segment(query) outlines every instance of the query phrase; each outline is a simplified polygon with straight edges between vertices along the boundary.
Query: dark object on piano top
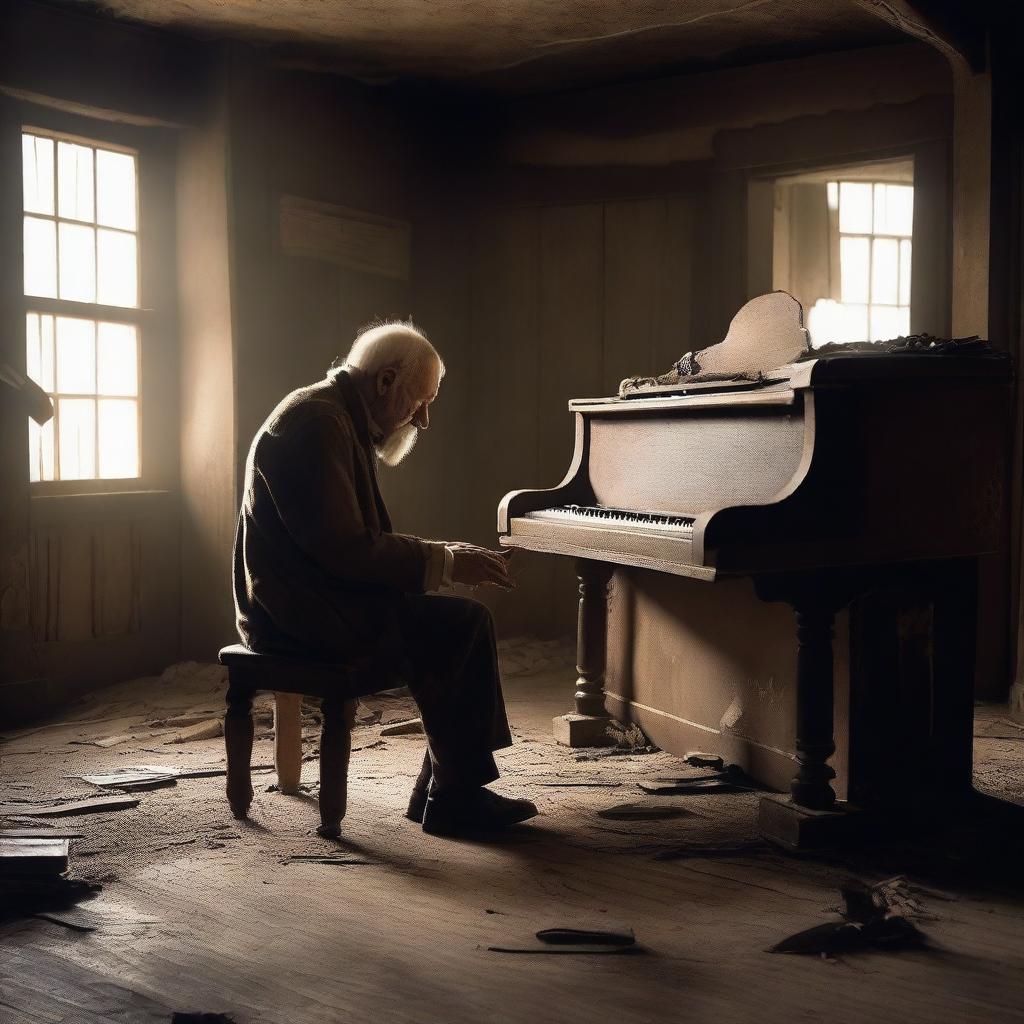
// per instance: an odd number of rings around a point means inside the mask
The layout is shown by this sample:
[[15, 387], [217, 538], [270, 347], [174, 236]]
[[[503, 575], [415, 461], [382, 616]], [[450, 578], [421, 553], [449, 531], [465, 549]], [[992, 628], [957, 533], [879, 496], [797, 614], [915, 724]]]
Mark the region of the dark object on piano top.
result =
[[894, 354], [976, 356], [1004, 359], [1009, 358], [1007, 353], [993, 350], [988, 342], [976, 336], [950, 339], [937, 337], [929, 334], [915, 334], [887, 340], [843, 343], [830, 343], [811, 349], [800, 356], [799, 361], [859, 354], [877, 355], [890, 353]]

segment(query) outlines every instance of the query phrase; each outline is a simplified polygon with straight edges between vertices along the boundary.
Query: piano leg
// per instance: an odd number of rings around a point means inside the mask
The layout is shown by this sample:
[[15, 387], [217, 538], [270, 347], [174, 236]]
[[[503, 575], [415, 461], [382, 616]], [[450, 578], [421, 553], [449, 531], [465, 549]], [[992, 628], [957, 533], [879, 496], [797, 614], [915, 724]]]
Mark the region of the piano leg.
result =
[[773, 795], [762, 798], [759, 813], [759, 829], [766, 838], [791, 849], [814, 849], [833, 845], [848, 833], [851, 815], [837, 809], [835, 792], [830, 784], [836, 773], [827, 760], [834, 754], [834, 709], [833, 632], [835, 613], [849, 602], [853, 589], [840, 573], [837, 578], [805, 577], [776, 578], [758, 581], [758, 592], [764, 600], [785, 600], [793, 606], [796, 615], [797, 650], [796, 737], [797, 772], [790, 784], [790, 796]]
[[836, 797], [830, 783], [836, 773], [827, 761], [834, 753], [833, 637], [834, 612], [830, 607], [796, 607], [797, 635], [797, 716], [796, 747], [798, 770], [790, 785], [793, 802], [801, 806], [818, 811], [828, 811], [834, 809]]
[[606, 661], [607, 627], [607, 589], [613, 567], [608, 563], [579, 559], [576, 564], [579, 583], [579, 601], [577, 643], [577, 680], [575, 698], [575, 712], [553, 719], [553, 731], [556, 741], [571, 747], [607, 746], [611, 741], [606, 731], [611, 718], [605, 709], [604, 684]]

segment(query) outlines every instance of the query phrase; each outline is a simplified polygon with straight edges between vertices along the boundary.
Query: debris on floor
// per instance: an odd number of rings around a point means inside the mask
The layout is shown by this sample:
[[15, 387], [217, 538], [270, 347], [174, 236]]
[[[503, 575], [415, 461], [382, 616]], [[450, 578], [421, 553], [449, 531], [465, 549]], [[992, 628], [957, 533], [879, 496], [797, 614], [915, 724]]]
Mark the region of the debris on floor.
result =
[[609, 954], [642, 952], [642, 947], [638, 946], [632, 927], [577, 927], [560, 925], [542, 929], [520, 940], [514, 939], [507, 943], [487, 945], [488, 951], [521, 954]]
[[216, 738], [223, 735], [223, 719], [207, 719], [193, 724], [182, 730], [165, 742], [172, 743], [183, 743]]
[[890, 880], [871, 887], [854, 879], [840, 890], [845, 906], [839, 912], [844, 920], [816, 926], [797, 933], [770, 947], [769, 952], [805, 955], [826, 955], [873, 950], [891, 951], [925, 947], [928, 938], [907, 916], [893, 912], [894, 906], [908, 906], [908, 887], [893, 884], [900, 880]]
[[380, 736], [384, 737], [389, 736], [416, 735], [424, 732], [422, 720], [418, 718], [402, 721], [386, 726], [380, 730]]
[[722, 770], [725, 768], [724, 760], [721, 756], [704, 752], [695, 751], [687, 753], [683, 759], [686, 763], [694, 767]]
[[176, 775], [161, 769], [145, 767], [147, 768], [124, 768], [109, 772], [75, 776], [101, 789], [115, 788], [126, 791], [146, 790], [176, 785]]
[[661, 796], [692, 795], [711, 793], [719, 794], [741, 792], [747, 792], [757, 787], [739, 784], [725, 777], [715, 777], [711, 778], [681, 779], [668, 781], [642, 782], [638, 783], [639, 788], [651, 795]]
[[[652, 795], [665, 796], [708, 793], [728, 793], [753, 791], [761, 788], [736, 765], [730, 764], [717, 766], [709, 764], [697, 765], [695, 761], [693, 765], [713, 769], [705, 774], [677, 776], [660, 776], [638, 783], [641, 789]], [[702, 760], [709, 755], [688, 755]]]
[[612, 742], [611, 752], [635, 754], [640, 753], [653, 753], [659, 750], [648, 738], [638, 725], [612, 722], [606, 730], [607, 735]]
[[225, 1014], [204, 1012], [196, 1013], [184, 1012], [174, 1012], [171, 1018], [171, 1024], [235, 1024], [234, 1018]]
[[50, 818], [81, 815], [114, 811], [133, 808], [139, 804], [139, 798], [126, 797], [105, 797], [76, 801], [37, 808], [19, 809], [18, 814], [22, 816]]
[[313, 854], [309, 855], [290, 855], [279, 859], [279, 863], [286, 865], [296, 863], [309, 863], [333, 865], [369, 865], [375, 862], [363, 858], [338, 854]]
[[624, 803], [601, 809], [596, 812], [598, 817], [610, 820], [636, 821], [658, 820], [688, 816], [693, 813], [684, 806], [653, 802]]
[[132, 734], [120, 734], [115, 736], [99, 739], [76, 739], [68, 741], [71, 745], [92, 746], [103, 748], [109, 748], [137, 738]]
[[88, 933], [96, 930], [96, 926], [89, 924], [70, 915], [50, 912], [40, 912], [32, 915], [32, 916], [38, 919], [47, 921], [76, 932], [83, 933]]

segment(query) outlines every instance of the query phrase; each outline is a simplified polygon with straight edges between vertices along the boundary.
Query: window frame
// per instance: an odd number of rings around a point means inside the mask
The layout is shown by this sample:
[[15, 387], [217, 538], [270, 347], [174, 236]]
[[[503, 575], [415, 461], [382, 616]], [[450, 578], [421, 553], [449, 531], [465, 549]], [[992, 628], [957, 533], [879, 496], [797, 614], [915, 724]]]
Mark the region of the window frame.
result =
[[[135, 325], [137, 338], [139, 477], [30, 481], [28, 442], [25, 447], [24, 474], [33, 497], [82, 494], [103, 494], [172, 489], [177, 458], [177, 446], [161, 442], [174, 428], [177, 394], [172, 401], [161, 400], [161, 386], [167, 379], [176, 379], [173, 341], [176, 330], [174, 314], [174, 142], [168, 129], [140, 127], [27, 103], [19, 105], [9, 126], [17, 131], [19, 153], [24, 132], [136, 155], [138, 305], [127, 307], [24, 294], [24, 256], [20, 241], [23, 210], [21, 163], [16, 169], [19, 240], [17, 250], [20, 258], [11, 272], [17, 279], [9, 294], [18, 297], [21, 360], [26, 359], [26, 314], [33, 313]], [[166, 239], [162, 255], [156, 251], [156, 239]], [[56, 207], [52, 220], [60, 220]]]

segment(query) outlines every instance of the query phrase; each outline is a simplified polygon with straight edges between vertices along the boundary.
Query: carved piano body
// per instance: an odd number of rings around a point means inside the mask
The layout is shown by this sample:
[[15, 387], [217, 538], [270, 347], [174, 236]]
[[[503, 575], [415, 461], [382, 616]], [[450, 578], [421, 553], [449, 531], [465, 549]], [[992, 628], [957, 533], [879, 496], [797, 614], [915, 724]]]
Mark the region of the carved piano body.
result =
[[[575, 557], [581, 584], [579, 679], [572, 731], [603, 732], [605, 658], [614, 666], [612, 713], [638, 720], [658, 744], [674, 753], [719, 747], [758, 776], [772, 784], [797, 761], [789, 804], [763, 803], [762, 824], [777, 840], [803, 845], [833, 810], [833, 627], [840, 612], [842, 660], [840, 706], [849, 706], [849, 729], [843, 728], [844, 782], [851, 802], [865, 807], [902, 802], [910, 785], [918, 803], [970, 791], [971, 721], [975, 625], [976, 558], [1000, 547], [1004, 521], [1009, 366], [993, 356], [853, 354], [792, 362], [752, 380], [666, 385], [625, 397], [572, 401], [576, 446], [566, 478], [553, 489], [512, 491], [498, 507], [498, 528], [502, 545]], [[719, 721], [691, 721], [667, 708], [664, 681], [657, 678], [657, 652], [634, 650], [639, 636], [652, 637], [650, 624], [634, 621], [651, 608], [699, 608], [705, 581], [729, 593], [713, 645], [744, 643], [791, 611], [753, 607], [752, 589], [762, 601], [785, 601], [795, 611], [797, 643], [789, 636], [796, 693], [789, 698], [791, 744], [752, 734], [739, 748]], [[908, 727], [902, 786], [892, 784], [899, 755], [876, 748], [890, 737], [879, 721], [902, 699], [921, 720]], [[701, 678], [686, 679], [693, 650], [670, 649], [658, 642], [676, 680], [699, 692]], [[606, 602], [606, 584], [614, 574], [613, 601]]]

